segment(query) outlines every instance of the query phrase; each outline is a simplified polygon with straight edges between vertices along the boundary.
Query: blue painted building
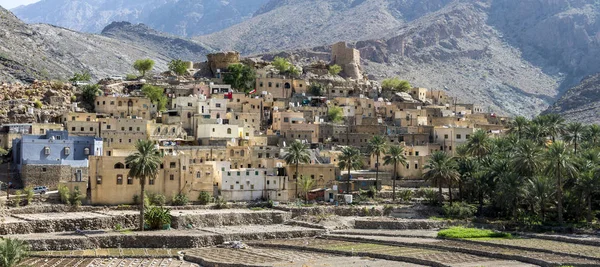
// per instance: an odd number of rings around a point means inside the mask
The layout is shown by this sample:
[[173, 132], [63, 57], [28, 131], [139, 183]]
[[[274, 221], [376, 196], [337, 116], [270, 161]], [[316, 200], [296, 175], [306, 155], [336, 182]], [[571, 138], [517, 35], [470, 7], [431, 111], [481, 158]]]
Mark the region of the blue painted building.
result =
[[80, 182], [88, 179], [87, 171], [88, 167], [88, 157], [95, 155], [102, 155], [102, 139], [93, 137], [69, 136], [68, 131], [49, 131], [42, 135], [23, 135], [21, 139], [17, 139], [13, 140], [13, 166], [18, 173], [24, 186], [39, 186], [43, 185], [52, 187], [56, 186], [60, 182], [76, 181]]

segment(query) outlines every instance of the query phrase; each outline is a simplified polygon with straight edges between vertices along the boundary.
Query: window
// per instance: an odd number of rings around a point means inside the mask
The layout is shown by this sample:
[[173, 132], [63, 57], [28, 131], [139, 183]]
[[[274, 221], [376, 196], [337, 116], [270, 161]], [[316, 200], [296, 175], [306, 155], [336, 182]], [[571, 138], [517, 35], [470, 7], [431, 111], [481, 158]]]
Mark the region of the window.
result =
[[170, 174], [169, 178], [170, 180], [174, 180], [174, 174]]
[[70, 155], [70, 147], [65, 147], [64, 149], [64, 153], [66, 156]]
[[118, 106], [122, 106], [122, 101], [118, 101]]
[[199, 170], [196, 174], [196, 178], [201, 178], [201, 173]]
[[448, 134], [445, 134], [444, 137], [444, 139], [448, 139]]
[[45, 148], [44, 146], [44, 154], [46, 155], [50, 155], [50, 148], [46, 146]]
[[267, 185], [271, 184], [270, 183], [270, 180], [267, 180]]
[[231, 128], [228, 128], [227, 130], [227, 134], [231, 134], [232, 132]]
[[131, 177], [127, 177], [127, 183], [128, 185], [132, 185], [133, 183], [133, 178]]
[[122, 163], [119, 162], [114, 165], [114, 169], [125, 169], [125, 165]]
[[215, 107], [216, 106], [218, 108], [222, 107], [221, 106], [221, 104], [220, 103], [216, 103]]
[[91, 126], [89, 131], [92, 132], [94, 131], [94, 128], [92, 127]]
[[239, 170], [237, 173], [237, 176], [240, 176], [241, 174], [241, 172]]
[[242, 185], [240, 185], [240, 190], [243, 190], [244, 188], [244, 186]]
[[117, 185], [122, 185], [123, 183], [123, 176], [121, 175], [117, 175]]
[[255, 171], [255, 175], [258, 175], [258, 171]]
[[110, 105], [114, 105], [114, 101], [110, 101]]
[[193, 103], [189, 102], [187, 104], [188, 107], [192, 107], [193, 105]]
[[419, 151], [415, 151], [415, 156], [419, 156]]
[[259, 85], [261, 87], [263, 87], [263, 82], [260, 82]]
[[46, 167], [42, 168], [42, 172], [46, 172], [48, 170], [45, 168]]
[[255, 189], [254, 188], [254, 185], [251, 185], [251, 190]]
[[465, 138], [468, 139], [470, 138], [470, 135], [468, 133]]
[[83, 133], [84, 130], [85, 132], [84, 127], [81, 127], [80, 129]]
[[133, 131], [133, 127], [129, 127], [129, 131]]
[[110, 130], [111, 129], [111, 125], [106, 125], [107, 130]]
[[234, 189], [234, 185], [230, 185], [230, 189], [233, 190]]
[[155, 180], [153, 179], [149, 179], [149, 185], [154, 185], [155, 184]]
[[170, 168], [176, 168], [176, 162], [170, 162]]
[[461, 139], [461, 134], [457, 134], [456, 137], [456, 139]]
[[268, 87], [272, 87], [272, 82], [268, 82]]
[[76, 129], [75, 127], [72, 127], [72, 130], [73, 132], [77, 130]]
[[285, 117], [284, 120], [285, 123], [289, 122], [289, 118], [287, 117]]
[[98, 184], [102, 184], [102, 176], [97, 176], [96, 182], [97, 181], [96, 183]]

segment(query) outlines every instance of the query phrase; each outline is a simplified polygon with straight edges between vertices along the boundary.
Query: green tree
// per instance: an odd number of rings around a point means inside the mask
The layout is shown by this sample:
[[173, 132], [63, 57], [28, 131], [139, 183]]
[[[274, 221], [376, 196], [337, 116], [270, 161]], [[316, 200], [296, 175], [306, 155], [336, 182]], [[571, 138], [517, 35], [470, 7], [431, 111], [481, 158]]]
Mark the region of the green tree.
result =
[[348, 170], [347, 177], [346, 193], [350, 193], [350, 174], [351, 170], [356, 170], [362, 168], [363, 163], [360, 151], [356, 148], [352, 147], [345, 147], [341, 150], [341, 154], [338, 157], [338, 165], [341, 170]]
[[580, 142], [583, 134], [585, 130], [585, 128], [582, 123], [576, 122], [572, 122], [574, 123], [569, 123], [565, 128], [563, 136], [563, 139], [567, 142], [573, 144], [574, 148], [574, 154], [577, 154], [578, 149], [578, 145]]
[[542, 221], [545, 221], [546, 210], [550, 200], [554, 195], [555, 191], [554, 190], [555, 186], [551, 180], [546, 176], [539, 175], [531, 178], [527, 180], [527, 195], [530, 202], [533, 207], [537, 207], [540, 211]]
[[0, 240], [0, 266], [5, 267], [15, 267], [29, 255], [29, 247], [26, 242], [17, 239], [9, 238], [4, 239]]
[[300, 188], [304, 195], [305, 203], [308, 203], [308, 194], [310, 191], [315, 185], [315, 180], [310, 177], [306, 177], [302, 176], [301, 177], [297, 182], [299, 184]]
[[558, 114], [553, 113], [549, 114], [543, 115], [536, 117], [533, 121], [533, 123], [540, 125], [543, 131], [545, 137], [551, 137], [552, 141], [556, 141], [556, 138], [561, 134], [564, 129], [564, 124], [565, 120]]
[[520, 139], [525, 136], [524, 135], [525, 129], [529, 122], [525, 117], [521, 116], [517, 116], [510, 124], [510, 132], [512, 133], [516, 133], [519, 139]]
[[223, 75], [223, 82], [230, 85], [235, 89], [247, 92], [251, 91], [255, 86], [256, 74], [252, 68], [243, 64], [237, 63], [239, 64], [232, 64], [228, 66], [228, 72]]
[[[129, 176], [139, 179], [140, 181], [141, 196], [146, 196], [145, 188], [146, 180], [155, 178], [159, 171], [159, 168], [162, 161], [162, 155], [152, 141], [141, 140], [136, 143], [136, 152], [126, 157], [126, 165], [130, 165]], [[144, 231], [144, 223], [145, 219], [144, 214], [145, 210], [144, 201], [140, 201], [140, 226], [139, 224], [140, 231]]]
[[188, 63], [180, 59], [176, 59], [169, 62], [168, 65], [169, 70], [180, 76], [181, 76], [187, 73], [188, 65]]
[[149, 59], [139, 59], [134, 62], [133, 67], [143, 76], [145, 76], [146, 72], [151, 71], [153, 68], [155, 64], [155, 63], [153, 60]]
[[95, 84], [96, 85], [86, 85], [82, 87], [81, 95], [83, 102], [92, 108], [94, 108], [95, 98], [103, 94], [102, 90], [100, 89], [99, 85]]
[[392, 146], [387, 149], [386, 154], [384, 158], [384, 165], [393, 165], [394, 168], [392, 176], [393, 186], [393, 195], [392, 195], [394, 202], [396, 199], [396, 190], [397, 170], [398, 163], [404, 166], [407, 164], [407, 159], [404, 151], [404, 147], [400, 146]]
[[[424, 176], [425, 179], [429, 181], [438, 186], [438, 191], [440, 202], [441, 204], [443, 202], [443, 198], [442, 187], [443, 184], [448, 184], [449, 190], [453, 182], [457, 182], [460, 178], [460, 174], [457, 170], [456, 160], [455, 162], [446, 152], [442, 151], [437, 151], [432, 154], [425, 167], [427, 171]], [[449, 196], [450, 201], [452, 204], [452, 194], [450, 189]]]
[[329, 121], [336, 123], [339, 123], [343, 121], [343, 111], [341, 107], [336, 106], [332, 106], [328, 108], [328, 117]]
[[157, 106], [157, 111], [162, 111], [166, 109], [167, 102], [167, 98], [164, 94], [164, 89], [160, 87], [147, 84], [142, 87], [142, 92], [151, 102]]
[[378, 180], [379, 167], [380, 164], [379, 159], [381, 154], [385, 154], [386, 152], [386, 146], [387, 148], [386, 140], [382, 137], [378, 135], [372, 137], [369, 141], [368, 145], [368, 149], [371, 154], [372, 155], [376, 157], [376, 193], [378, 190], [377, 191], [377, 186], [379, 179]]
[[472, 156], [477, 157], [480, 161], [480, 159], [488, 154], [491, 150], [491, 146], [490, 139], [487, 133], [484, 130], [480, 129], [475, 131], [468, 140], [466, 144], [466, 148], [467, 152]]
[[320, 96], [324, 95], [324, 92], [325, 90], [321, 84], [311, 84], [309, 88], [309, 93], [314, 96]]
[[339, 65], [335, 64], [330, 66], [329, 66], [328, 70], [329, 74], [335, 76], [339, 74], [342, 70], [342, 69]]
[[597, 147], [600, 146], [600, 125], [594, 124], [587, 126], [583, 133], [584, 139], [589, 145], [593, 147]]
[[386, 79], [382, 81], [381, 86], [382, 86], [382, 90], [386, 91], [399, 92], [406, 92], [413, 88], [412, 87], [409, 82], [405, 80], [401, 80], [398, 78], [389, 78], [391, 79]]
[[79, 73], [75, 73], [74, 76], [68, 81], [75, 82], [87, 82], [91, 80], [91, 76], [89, 72], [85, 71], [87, 72]]
[[272, 63], [271, 63], [275, 69], [277, 69], [281, 74], [286, 73], [289, 69], [293, 67], [291, 63], [285, 58], [279, 57], [275, 57]]
[[556, 182], [557, 206], [558, 218], [558, 222], [562, 224], [564, 222], [563, 217], [563, 176], [570, 177], [575, 177], [577, 173], [573, 159], [565, 143], [561, 141], [556, 141], [551, 144], [545, 154], [544, 157], [547, 163], [546, 171], [548, 175], [554, 175]]
[[512, 168], [516, 173], [524, 177], [530, 178], [538, 174], [541, 170], [543, 166], [542, 151], [540, 147], [536, 144], [530, 140], [521, 140], [515, 149], [515, 152], [511, 162]]
[[296, 180], [295, 186], [296, 198], [298, 195], [298, 182], [297, 182], [299, 166], [300, 163], [310, 163], [310, 155], [308, 146], [296, 140], [290, 144], [290, 145], [286, 150], [286, 154], [284, 155], [284, 159], [288, 165], [295, 164], [295, 171], [294, 180]]
[[577, 187], [583, 194], [583, 196], [587, 204], [586, 207], [586, 221], [591, 224], [593, 217], [592, 202], [592, 198], [594, 193], [600, 192], [600, 168], [594, 169], [588, 169], [581, 172], [576, 182]]

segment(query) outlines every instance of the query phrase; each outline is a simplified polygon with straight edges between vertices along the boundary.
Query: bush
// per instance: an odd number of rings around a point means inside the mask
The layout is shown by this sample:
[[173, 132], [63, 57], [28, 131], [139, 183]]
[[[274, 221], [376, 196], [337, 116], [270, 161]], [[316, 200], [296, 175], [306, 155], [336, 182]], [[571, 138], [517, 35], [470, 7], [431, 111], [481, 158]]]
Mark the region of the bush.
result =
[[56, 90], [60, 90], [64, 87], [64, 83], [61, 81], [52, 81], [50, 86], [51, 86], [52, 89]]
[[[144, 201], [144, 206], [147, 207], [151, 206], [150, 198], [149, 198], [147, 194], [145, 194]], [[134, 194], [133, 199], [134, 204], [139, 205], [140, 203], [139, 195], [135, 195]]]
[[0, 260], [1, 258], [0, 266], [6, 267], [17, 266], [21, 266], [19, 263], [26, 259], [30, 253], [30, 249], [29, 245], [25, 242], [21, 240], [12, 238], [7, 238], [0, 241]]
[[74, 192], [71, 195], [70, 202], [72, 206], [77, 207], [81, 206], [82, 202], [81, 200], [83, 196], [78, 188], [75, 188]]
[[72, 95], [71, 97], [71, 101], [72, 103], [77, 101], [77, 96], [76, 95]]
[[24, 193], [20, 190], [18, 190], [15, 192], [14, 205], [15, 207], [19, 207], [21, 203], [21, 195]]
[[401, 199], [402, 201], [407, 202], [411, 201], [414, 194], [415, 193], [411, 190], [399, 190], [397, 194], [397, 198]]
[[389, 216], [394, 209], [395, 208], [391, 205], [387, 204], [385, 205], [384, 206], [383, 211], [383, 215], [385, 216]]
[[330, 75], [334, 75], [334, 76], [339, 74], [342, 70], [342, 69], [339, 65], [335, 64], [330, 66], [329, 65], [328, 71]]
[[215, 198], [215, 203], [216, 203], [214, 207], [216, 209], [228, 209], [230, 208], [226, 201], [220, 198], [216, 199]]
[[60, 198], [60, 202], [67, 205], [70, 205], [70, 195], [69, 188], [64, 185], [59, 185], [58, 187], [58, 191]]
[[147, 196], [151, 205], [162, 206], [166, 203], [166, 198], [164, 195], [157, 193], [155, 194], [151, 194], [148, 196]]
[[201, 191], [198, 197], [198, 200], [200, 205], [206, 205], [210, 202], [211, 198], [211, 195], [207, 192]]
[[423, 189], [419, 189], [417, 193], [417, 195], [418, 195], [424, 199], [426, 203], [431, 205], [435, 205], [439, 204], [439, 197], [438, 193], [434, 190], [429, 188], [425, 188]]
[[446, 217], [454, 219], [466, 219], [470, 218], [474, 216], [477, 210], [477, 208], [473, 206], [463, 202], [455, 202], [450, 205], [451, 204], [445, 204], [443, 207], [443, 211]]
[[173, 197], [172, 204], [172, 205], [177, 206], [184, 206], [188, 204], [189, 200], [187, 196], [187, 195], [181, 193]]
[[134, 74], [127, 74], [126, 76], [126, 80], [129, 81], [137, 80], [138, 78], [138, 76]]
[[32, 187], [29, 186], [24, 188], [25, 199], [26, 201], [25, 205], [29, 205], [32, 204], [34, 196], [34, 192]]
[[472, 228], [458, 227], [453, 227], [448, 229], [442, 230], [438, 232], [438, 237], [447, 238], [458, 238], [462, 239], [467, 238], [512, 238], [512, 235], [509, 233], [505, 233], [491, 230], [483, 229]]
[[152, 206], [145, 212], [144, 217], [144, 221], [147, 229], [153, 230], [157, 230], [162, 229], [164, 225], [171, 225], [171, 220], [170, 209], [164, 208], [165, 207]]
[[34, 107], [38, 109], [40, 109], [44, 106], [43, 105], [41, 101], [36, 99], [34, 102]]

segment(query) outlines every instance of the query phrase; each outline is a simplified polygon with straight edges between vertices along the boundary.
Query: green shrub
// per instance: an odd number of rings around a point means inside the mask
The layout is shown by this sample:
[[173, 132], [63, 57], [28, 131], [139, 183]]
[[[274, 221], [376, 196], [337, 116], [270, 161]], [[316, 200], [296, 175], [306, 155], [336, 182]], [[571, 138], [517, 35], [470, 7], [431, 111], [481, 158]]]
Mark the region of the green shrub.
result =
[[166, 203], [166, 198], [164, 195], [157, 193], [152, 193], [147, 196], [149, 200], [151, 205], [162, 206]]
[[72, 95], [71, 98], [71, 102], [76, 102], [77, 98], [76, 95]]
[[14, 205], [15, 207], [19, 207], [21, 203], [22, 199], [21, 200], [21, 195], [24, 193], [20, 190], [18, 190], [15, 192]]
[[385, 216], [389, 216], [394, 209], [395, 208], [391, 205], [387, 204], [385, 205], [384, 206], [383, 211], [383, 215]]
[[206, 205], [210, 202], [211, 198], [211, 195], [207, 192], [201, 191], [198, 197], [198, 200], [200, 205]]
[[77, 188], [75, 188], [75, 189], [71, 195], [71, 197], [70, 202], [72, 206], [77, 207], [81, 206], [82, 202], [83, 201], [81, 201], [83, 197], [79, 189]]
[[29, 186], [24, 188], [25, 199], [26, 201], [25, 205], [29, 205], [32, 204], [34, 196], [34, 191], [32, 187]]
[[126, 80], [128, 81], [137, 80], [138, 76], [134, 74], [127, 74], [126, 76]]
[[181, 193], [173, 197], [172, 204], [172, 205], [177, 206], [184, 206], [188, 204], [189, 200], [187, 196], [187, 195]]
[[443, 206], [443, 210], [446, 217], [454, 219], [466, 219], [470, 218], [474, 216], [477, 210], [477, 208], [476, 207], [463, 202], [455, 202], [450, 205], [451, 204], [446, 204]]
[[164, 225], [171, 225], [171, 220], [170, 209], [162, 207], [154, 206], [150, 206], [152, 207], [148, 208], [144, 215], [144, 221], [147, 229], [154, 230], [162, 229]]
[[40, 109], [44, 106], [43, 105], [41, 101], [36, 99], [34, 102], [34, 107], [38, 109]]
[[139, 205], [139, 195], [135, 194], [137, 195], [133, 195], [133, 202], [134, 204]]
[[[151, 206], [150, 198], [149, 198], [147, 194], [145, 194], [144, 201], [144, 206], [147, 207]], [[140, 204], [139, 195], [135, 195], [134, 194], [133, 199], [134, 204], [138, 205]]]
[[411, 201], [414, 194], [415, 193], [411, 190], [401, 190], [397, 192], [397, 198], [398, 198], [405, 202], [409, 202]]
[[60, 198], [60, 202], [67, 205], [70, 205], [70, 195], [69, 188], [64, 185], [59, 185], [58, 187], [58, 191]]
[[447, 238], [458, 238], [462, 239], [469, 238], [512, 238], [512, 235], [509, 233], [505, 233], [491, 230], [483, 229], [472, 228], [458, 227], [454, 227], [438, 231], [438, 237]]
[[431, 205], [435, 205], [439, 204], [439, 197], [438, 193], [434, 190], [429, 188], [423, 188], [418, 190], [417, 195], [418, 195], [424, 199], [426, 203]]
[[115, 225], [115, 230], [118, 231], [122, 230], [122, 225], [119, 223]]
[[214, 207], [216, 209], [228, 209], [230, 208], [227, 202], [220, 198], [216, 198], [218, 199], [215, 199], [215, 203], [216, 203]]

